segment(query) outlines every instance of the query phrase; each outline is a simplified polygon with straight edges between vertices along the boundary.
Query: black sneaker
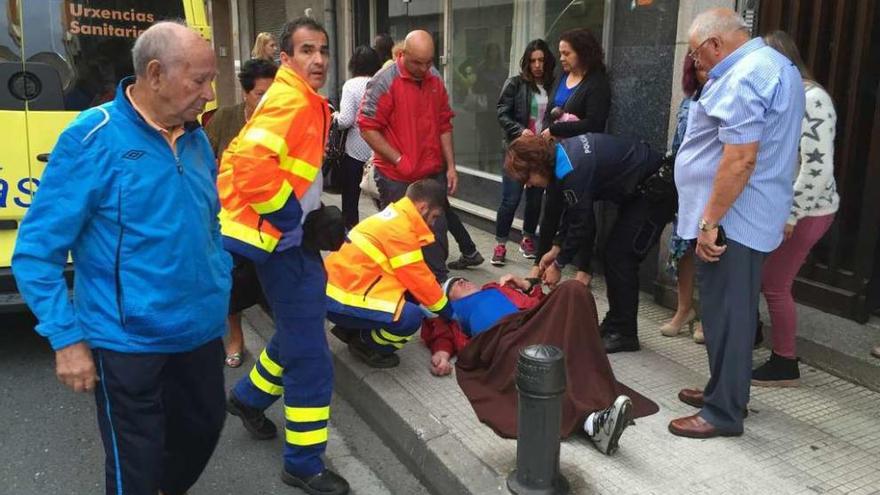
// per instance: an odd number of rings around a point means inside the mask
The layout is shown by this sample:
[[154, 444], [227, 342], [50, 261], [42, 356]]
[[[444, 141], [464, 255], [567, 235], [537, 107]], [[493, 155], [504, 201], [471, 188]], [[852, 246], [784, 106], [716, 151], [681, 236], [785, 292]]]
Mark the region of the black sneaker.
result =
[[607, 455], [611, 455], [618, 450], [619, 443], [619, 439], [623, 431], [632, 422], [632, 404], [630, 398], [624, 395], [617, 397], [612, 406], [604, 410], [596, 412], [592, 417], [593, 424], [592, 425], [593, 434], [587, 436], [599, 451]]
[[352, 338], [348, 343], [348, 348], [351, 353], [365, 363], [369, 367], [381, 369], [392, 368], [399, 365], [400, 359], [396, 353], [382, 353], [370, 347], [358, 338]]
[[231, 392], [226, 404], [226, 409], [228, 413], [240, 418], [243, 425], [253, 438], [260, 440], [267, 440], [276, 437], [277, 433], [277, 429], [275, 424], [265, 416], [264, 411], [242, 404]]
[[752, 375], [752, 385], [767, 387], [795, 387], [799, 386], [799, 380], [800, 376], [797, 358], [786, 358], [772, 352], [769, 360], [759, 367], [753, 370]]
[[477, 266], [483, 263], [484, 259], [479, 252], [475, 252], [470, 255], [466, 255], [462, 254], [459, 259], [448, 263], [448, 268], [455, 270], [462, 270], [466, 269], [470, 267]]
[[640, 345], [637, 337], [632, 337], [624, 336], [618, 333], [608, 332], [602, 338], [605, 349], [607, 354], [622, 352], [634, 352], [640, 350]]
[[299, 488], [307, 493], [311, 495], [340, 495], [347, 494], [350, 489], [348, 482], [339, 475], [332, 471], [326, 468], [318, 474], [309, 477], [303, 478], [282, 470], [281, 479], [285, 484]]

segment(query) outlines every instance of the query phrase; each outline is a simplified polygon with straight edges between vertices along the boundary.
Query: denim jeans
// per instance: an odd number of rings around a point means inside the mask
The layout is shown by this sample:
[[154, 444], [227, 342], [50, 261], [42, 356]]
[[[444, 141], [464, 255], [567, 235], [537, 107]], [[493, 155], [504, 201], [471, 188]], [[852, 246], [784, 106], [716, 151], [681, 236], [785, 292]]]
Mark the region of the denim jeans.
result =
[[[502, 181], [502, 199], [496, 216], [496, 239], [499, 243], [507, 241], [515, 214], [522, 196], [524, 185], [503, 174]], [[525, 199], [523, 234], [529, 236], [534, 236], [536, 231], [541, 211], [544, 189], [535, 187], [525, 187]]]

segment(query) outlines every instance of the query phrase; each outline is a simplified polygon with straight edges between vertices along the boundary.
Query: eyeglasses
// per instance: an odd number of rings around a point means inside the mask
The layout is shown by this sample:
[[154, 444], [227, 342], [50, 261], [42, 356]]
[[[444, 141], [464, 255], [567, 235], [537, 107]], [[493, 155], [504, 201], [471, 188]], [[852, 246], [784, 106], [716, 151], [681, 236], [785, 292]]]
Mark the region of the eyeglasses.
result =
[[698, 54], [702, 47], [709, 41], [714, 38], [709, 37], [701, 43], [693, 50], [688, 53], [688, 56], [695, 61], [697, 61]]

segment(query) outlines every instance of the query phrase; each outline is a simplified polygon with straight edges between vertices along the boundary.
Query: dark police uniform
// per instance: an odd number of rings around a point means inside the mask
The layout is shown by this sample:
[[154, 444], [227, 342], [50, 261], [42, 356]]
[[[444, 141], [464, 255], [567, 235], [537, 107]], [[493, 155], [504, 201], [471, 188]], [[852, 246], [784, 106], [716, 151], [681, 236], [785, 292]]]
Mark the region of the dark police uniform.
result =
[[[551, 241], [561, 247], [556, 263], [562, 267], [578, 259], [579, 269], [588, 270], [596, 232], [593, 205], [596, 200], [610, 201], [618, 205], [618, 214], [605, 245], [604, 270], [610, 308], [601, 326], [607, 351], [637, 350], [638, 269], [640, 263], [658, 240], [666, 224], [671, 221], [677, 205], [677, 199], [669, 168], [660, 169], [665, 162], [664, 157], [642, 142], [605, 134], [589, 133], [562, 140], [555, 145], [555, 176], [548, 188], [548, 205], [541, 227], [541, 254], [549, 249]], [[555, 241], [550, 238], [556, 232]]]

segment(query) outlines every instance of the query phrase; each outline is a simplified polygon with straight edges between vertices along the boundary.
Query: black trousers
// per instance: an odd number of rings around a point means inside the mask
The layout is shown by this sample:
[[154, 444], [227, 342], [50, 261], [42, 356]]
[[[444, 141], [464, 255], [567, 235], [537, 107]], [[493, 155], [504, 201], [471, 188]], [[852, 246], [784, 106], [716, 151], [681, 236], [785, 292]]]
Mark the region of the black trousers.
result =
[[364, 162], [358, 160], [346, 154], [343, 158], [337, 176], [340, 185], [342, 210], [346, 228], [351, 230], [359, 221], [359, 212], [358, 207], [359, 199], [361, 194], [360, 185], [363, 175]]
[[100, 379], [95, 392], [98, 421], [106, 454], [105, 467], [106, 491], [107, 495], [156, 495], [160, 490], [167, 495], [183, 494], [197, 481], [215, 448], [226, 416], [223, 367], [224, 353], [222, 340], [218, 338], [189, 352], [170, 354], [143, 354], [123, 353], [100, 349], [92, 350]]
[[638, 194], [633, 198], [619, 205], [617, 217], [608, 236], [604, 250], [604, 260], [603, 265], [609, 303], [609, 309], [602, 323], [602, 332], [607, 333], [617, 333], [624, 336], [637, 337], [637, 318], [639, 298], [639, 266], [649, 252], [657, 243], [665, 226], [672, 220], [677, 204], [677, 199], [673, 196], [662, 201], [650, 201], [644, 195]]

